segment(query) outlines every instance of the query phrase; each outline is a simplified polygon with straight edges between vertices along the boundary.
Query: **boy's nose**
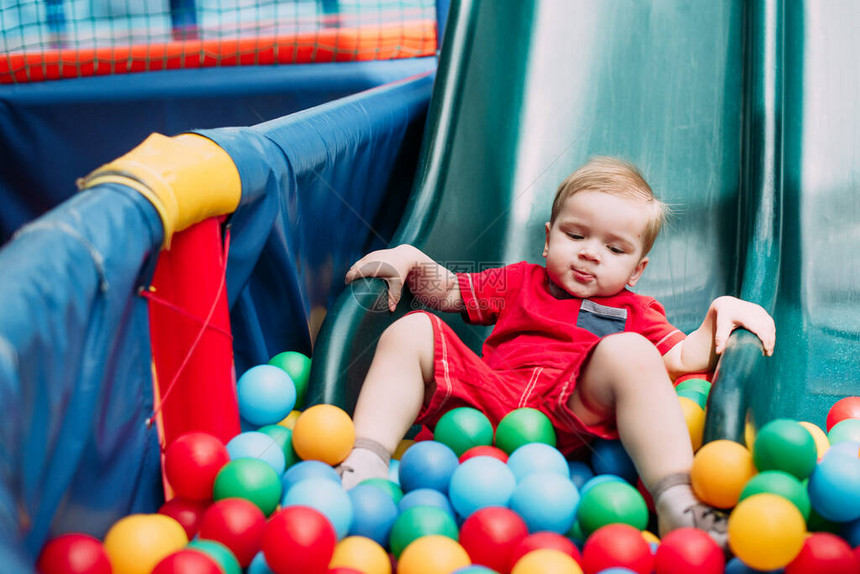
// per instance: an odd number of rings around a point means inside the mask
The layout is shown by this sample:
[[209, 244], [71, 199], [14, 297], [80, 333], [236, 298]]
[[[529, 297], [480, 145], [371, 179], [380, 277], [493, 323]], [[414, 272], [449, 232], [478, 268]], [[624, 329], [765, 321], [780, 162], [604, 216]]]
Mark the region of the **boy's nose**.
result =
[[579, 258], [590, 261], [597, 261], [598, 259], [597, 251], [593, 247], [589, 245], [584, 245], [579, 253]]

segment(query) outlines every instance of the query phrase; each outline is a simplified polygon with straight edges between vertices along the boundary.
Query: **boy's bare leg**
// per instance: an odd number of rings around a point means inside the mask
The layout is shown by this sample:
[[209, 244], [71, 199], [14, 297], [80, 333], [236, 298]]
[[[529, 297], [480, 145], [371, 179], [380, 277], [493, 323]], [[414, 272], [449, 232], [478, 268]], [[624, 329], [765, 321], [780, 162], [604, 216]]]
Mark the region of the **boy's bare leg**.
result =
[[390, 455], [413, 424], [424, 402], [427, 389], [433, 382], [434, 337], [430, 318], [424, 314], [410, 314], [396, 321], [385, 330], [379, 340], [371, 365], [360, 392], [353, 417], [356, 435], [355, 449], [338, 468], [344, 487], [348, 489], [368, 478], [387, 478]]
[[725, 521], [694, 496], [689, 479], [693, 456], [689, 433], [678, 399], [659, 353], [649, 341], [638, 334], [624, 333], [605, 338], [596, 347], [580, 378], [568, 404], [587, 426], [615, 419], [621, 441], [634, 463], [644, 485], [654, 497], [661, 534], [683, 526], [694, 526], [707, 530], [720, 545], [725, 545]]

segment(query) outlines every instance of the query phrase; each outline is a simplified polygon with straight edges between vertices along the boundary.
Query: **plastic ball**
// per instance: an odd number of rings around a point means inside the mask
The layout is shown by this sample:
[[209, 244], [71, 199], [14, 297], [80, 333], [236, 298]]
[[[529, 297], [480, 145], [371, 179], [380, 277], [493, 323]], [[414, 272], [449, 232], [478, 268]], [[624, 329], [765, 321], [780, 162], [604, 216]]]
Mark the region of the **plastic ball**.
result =
[[232, 551], [223, 544], [214, 540], [196, 538], [188, 544], [187, 548], [204, 553], [219, 564], [224, 574], [242, 574], [242, 569]]
[[340, 567], [353, 568], [365, 574], [391, 574], [391, 562], [387, 553], [383, 547], [371, 539], [359, 536], [349, 536], [340, 541], [335, 548], [329, 567]]
[[459, 458], [459, 462], [461, 463], [471, 458], [478, 456], [487, 456], [498, 459], [503, 462], [507, 462], [509, 457], [507, 453], [499, 448], [494, 446], [477, 446], [469, 449], [462, 454]]
[[619, 440], [613, 440], [597, 439], [592, 444], [592, 450], [591, 465], [595, 474], [610, 474], [619, 476], [634, 485], [639, 475], [630, 457]]
[[843, 420], [850, 419], [856, 419], [860, 418], [860, 396], [848, 396], [837, 401], [829, 408], [826, 420], [826, 431], [829, 432], [832, 427]]
[[47, 542], [41, 551], [37, 561], [37, 570], [42, 574], [111, 574], [112, 570], [110, 561], [107, 552], [99, 540], [89, 535], [81, 533], [68, 533], [53, 538]]
[[530, 443], [520, 447], [509, 456], [507, 463], [518, 482], [531, 474], [550, 472], [569, 478], [570, 474], [568, 463], [560, 451], [549, 445], [542, 443]]
[[717, 440], [706, 444], [695, 454], [691, 471], [692, 488], [699, 499], [710, 505], [720, 508], [730, 508], [736, 505], [743, 488], [750, 478], [756, 474], [756, 470], [751, 453], [744, 446], [729, 440]]
[[360, 485], [369, 485], [381, 490], [390, 496], [396, 505], [400, 502], [404, 495], [402, 488], [396, 483], [390, 480], [382, 478], [370, 478], [372, 479], [367, 479], [361, 482]]
[[653, 570], [654, 558], [649, 545], [641, 534], [641, 530], [627, 524], [616, 523], [603, 526], [588, 537], [582, 551], [582, 562], [583, 570], [588, 573], [595, 573], [613, 567], [623, 567], [637, 573], [648, 574]]
[[683, 397], [679, 397], [679, 401], [684, 419], [689, 433], [692, 447], [694, 452], [698, 451], [702, 447], [705, 422], [705, 411], [701, 406], [688, 398]]
[[521, 446], [533, 442], [539, 442], [548, 444], [556, 447], [556, 433], [549, 418], [539, 410], [531, 408], [520, 408], [512, 411], [503, 417], [497, 426], [495, 434], [495, 445], [509, 454]]
[[305, 460], [318, 460], [330, 465], [335, 466], [344, 460], [352, 450], [355, 440], [355, 432], [353, 422], [349, 415], [342, 409], [334, 405], [318, 404], [305, 410], [298, 418], [293, 429], [293, 447], [298, 456]]
[[405, 452], [412, 446], [417, 442], [413, 439], [402, 439], [398, 444], [391, 456], [392, 460], [400, 460]]
[[200, 551], [187, 548], [173, 553], [169, 555], [159, 562], [152, 571], [152, 574], [224, 574], [224, 570], [215, 559]]
[[595, 474], [589, 465], [580, 461], [569, 461], [568, 463], [569, 475], [571, 480], [577, 488], [581, 490], [584, 485], [591, 479], [594, 478]]
[[825, 519], [837, 522], [848, 522], [860, 518], [860, 457], [856, 455], [855, 443], [844, 442], [831, 447], [812, 472], [807, 487], [812, 507]]
[[844, 537], [851, 547], [860, 547], [860, 518], [844, 525], [840, 530], [843, 537]]
[[580, 501], [580, 495], [568, 477], [550, 472], [531, 474], [518, 483], [510, 499], [510, 508], [518, 513], [526, 523], [529, 532], [547, 531], [562, 534], [568, 532], [576, 517], [577, 506]]
[[271, 365], [258, 365], [249, 369], [238, 379], [237, 384], [238, 405], [240, 417], [244, 420], [256, 426], [262, 426], [276, 423], [280, 421], [292, 411], [296, 402], [296, 388], [294, 382], [284, 370]]
[[276, 424], [273, 425], [266, 425], [258, 429], [258, 432], [266, 434], [274, 440], [284, 454], [285, 464], [285, 468], [288, 468], [300, 460], [292, 445], [292, 429], [287, 428]]
[[560, 534], [552, 532], [537, 532], [528, 535], [520, 541], [512, 551], [512, 562], [515, 563], [522, 557], [532, 551], [540, 549], [552, 549], [561, 551], [571, 556], [577, 563], [581, 563], [582, 559], [580, 551], [570, 538]]
[[827, 434], [830, 444], [833, 445], [842, 442], [850, 441], [851, 442], [860, 442], [860, 419], [845, 419], [835, 424]]
[[580, 488], [580, 495], [584, 496], [588, 490], [599, 484], [607, 482], [620, 482], [629, 484], [620, 477], [615, 475], [607, 474], [601, 474], [599, 475], [595, 475], [588, 479]]
[[705, 531], [693, 528], [679, 528], [665, 535], [657, 548], [655, 555], [655, 569], [662, 574], [685, 574], [694, 572], [698, 574], [723, 574], [725, 567], [725, 559], [723, 550]]
[[301, 414], [301, 410], [292, 410], [288, 415], [281, 420], [276, 423], [277, 425], [291, 430], [293, 429], [298, 418]]
[[110, 559], [114, 574], [149, 574], [156, 564], [168, 555], [183, 548], [188, 542], [184, 529], [176, 520], [161, 514], [134, 514], [122, 518], [111, 526], [104, 538], [104, 549]]
[[398, 560], [397, 567], [398, 574], [449, 574], [454, 571], [470, 564], [470, 559], [465, 549], [454, 539], [440, 535], [429, 535], [417, 539], [404, 549]]
[[677, 383], [675, 387], [676, 392], [681, 391], [693, 391], [701, 393], [707, 396], [710, 392], [712, 387], [712, 383], [704, 379], [698, 378], [689, 378]]
[[431, 506], [439, 508], [447, 512], [455, 517], [455, 512], [447, 496], [437, 490], [426, 488], [421, 488], [405, 493], [398, 504], [398, 509], [401, 513], [415, 506]]
[[310, 479], [321, 480], [327, 480], [341, 485], [341, 480], [335, 469], [327, 464], [317, 460], [306, 460], [297, 462], [286, 470], [281, 479], [283, 490], [286, 493], [292, 485], [304, 480]]
[[268, 362], [269, 365], [281, 368], [288, 374], [294, 385], [296, 393], [295, 406], [292, 408], [301, 409], [304, 407], [312, 360], [307, 356], [301, 353], [294, 351], [285, 351], [274, 356]]
[[282, 474], [286, 467], [286, 461], [283, 450], [271, 436], [265, 433], [254, 431], [246, 431], [235, 436], [225, 445], [232, 461], [242, 458], [253, 458], [261, 460], [269, 464], [278, 475]]
[[407, 510], [399, 515], [395, 521], [390, 532], [389, 545], [391, 553], [398, 558], [405, 548], [414, 541], [424, 536], [433, 535], [446, 536], [455, 540], [458, 540], [458, 530], [456, 522], [452, 516], [439, 508], [423, 506], [418, 506]]
[[384, 547], [388, 547], [390, 531], [398, 515], [398, 506], [394, 502], [390, 495], [382, 490], [371, 485], [360, 484], [347, 492], [353, 508], [353, 520], [348, 534], [370, 538]]
[[266, 517], [257, 505], [243, 498], [227, 498], [214, 503], [205, 511], [199, 525], [198, 538], [219, 541], [232, 551], [241, 567], [247, 567], [261, 548], [262, 536], [266, 521]]
[[784, 472], [775, 470], [762, 472], [756, 475], [746, 484], [741, 493], [739, 500], [743, 500], [755, 494], [766, 493], [777, 494], [791, 501], [800, 511], [805, 520], [808, 520], [811, 508], [809, 496], [806, 487], [794, 476]]
[[446, 445], [451, 448], [458, 457], [471, 447], [478, 446], [488, 446], [493, 444], [494, 431], [492, 424], [485, 414], [478, 410], [470, 407], [460, 407], [451, 410], [444, 414], [437, 422], [433, 433], [433, 440]]
[[269, 566], [262, 551], [260, 551], [253, 559], [247, 570], [246, 574], [274, 574], [272, 570]]
[[247, 499], [257, 505], [267, 517], [276, 509], [281, 497], [281, 479], [269, 464], [258, 459], [244, 458], [229, 462], [223, 467], [216, 477], [213, 491], [214, 499], [219, 500], [238, 497]]
[[276, 574], [324, 574], [327, 570], [335, 549], [337, 538], [334, 527], [324, 515], [315, 509], [302, 506], [295, 506], [280, 509], [271, 516], [264, 531], [262, 547], [266, 562]]
[[806, 525], [800, 512], [794, 504], [780, 496], [768, 493], [752, 495], [736, 505], [728, 518], [728, 543], [731, 551], [746, 564], [758, 570], [771, 570], [783, 567], [794, 559], [800, 551], [806, 534]]
[[334, 527], [339, 540], [344, 538], [350, 530], [354, 514], [350, 497], [341, 485], [328, 481], [305, 480], [294, 485], [285, 493], [281, 502], [281, 507], [298, 506], [305, 506], [317, 509], [328, 518]]
[[576, 518], [585, 534], [593, 533], [609, 524], [622, 523], [641, 531], [647, 526], [648, 518], [648, 509], [643, 497], [634, 487], [625, 481], [619, 480], [608, 480], [594, 485], [581, 493], [581, 499], [576, 511]]
[[478, 509], [490, 506], [507, 506], [516, 486], [516, 480], [510, 468], [504, 463], [494, 458], [481, 456], [470, 459], [459, 465], [451, 476], [449, 491], [449, 497], [455, 510], [461, 517], [466, 518]]
[[504, 573], [509, 572], [514, 562], [514, 551], [522, 540], [528, 535], [527, 525], [519, 515], [514, 510], [502, 507], [486, 507], [475, 512], [464, 521], [460, 529], [459, 542], [468, 553], [473, 563], [486, 566], [498, 572]]
[[214, 480], [220, 469], [230, 461], [230, 456], [222, 441], [209, 433], [192, 431], [183, 434], [175, 439], [167, 448], [164, 455], [164, 472], [168, 482], [176, 495], [189, 500], [212, 500]]
[[830, 441], [825, 432], [818, 426], [813, 423], [805, 421], [800, 421], [799, 424], [808, 430], [812, 436], [816, 446], [817, 455], [817, 459], [820, 460], [830, 447]]
[[428, 488], [447, 493], [451, 476], [459, 463], [457, 456], [451, 448], [441, 442], [433, 441], [422, 441], [416, 443], [404, 453], [400, 461], [399, 472], [399, 483], [404, 492], [421, 488]]
[[857, 562], [852, 549], [846, 541], [838, 536], [830, 533], [819, 532], [810, 534], [804, 541], [802, 549], [795, 559], [785, 566], [785, 574], [817, 574], [821, 573], [836, 574], [856, 574], [860, 569], [860, 563]]
[[205, 511], [212, 502], [206, 501], [202, 501], [190, 500], [179, 497], [175, 497], [164, 503], [159, 509], [158, 513], [163, 514], [172, 518], [178, 522], [184, 529], [189, 540], [193, 538], [197, 532], [200, 519]]
[[485, 566], [473, 564], [471, 565], [462, 567], [457, 569], [452, 572], [452, 574], [499, 574], [495, 571]]
[[758, 471], [779, 470], [792, 474], [800, 480], [808, 478], [815, 466], [817, 459], [817, 449], [813, 438], [809, 431], [794, 420], [786, 419], [777, 419], [769, 422], [760, 429], [755, 439], [752, 451], [754, 463]]
[[512, 570], [512, 574], [582, 574], [583, 570], [577, 562], [567, 554], [558, 550], [545, 548], [532, 551], [525, 555], [516, 562]]

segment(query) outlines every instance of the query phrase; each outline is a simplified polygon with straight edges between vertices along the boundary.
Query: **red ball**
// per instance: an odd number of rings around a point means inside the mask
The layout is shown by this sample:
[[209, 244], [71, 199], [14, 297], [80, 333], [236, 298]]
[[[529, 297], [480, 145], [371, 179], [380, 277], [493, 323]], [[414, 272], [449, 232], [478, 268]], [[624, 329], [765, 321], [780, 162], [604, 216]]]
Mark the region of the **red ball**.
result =
[[801, 550], [797, 557], [784, 568], [785, 574], [817, 574], [825, 572], [829, 574], [844, 574], [860, 572], [860, 566], [854, 552], [846, 541], [835, 534], [824, 532], [817, 532], [809, 535], [805, 540]]
[[622, 567], [641, 574], [650, 574], [654, 565], [654, 557], [648, 543], [638, 528], [622, 523], [613, 523], [601, 527], [589, 536], [584, 545], [582, 566], [585, 574], [593, 574], [612, 567]]
[[170, 485], [178, 496], [192, 500], [211, 500], [215, 478], [218, 472], [230, 459], [226, 446], [216, 437], [208, 433], [195, 431], [183, 434], [173, 441], [164, 452], [164, 472]]
[[498, 447], [485, 445], [480, 445], [467, 449], [459, 458], [459, 462], [461, 463], [471, 458], [478, 456], [489, 456], [507, 463], [508, 458], [508, 454]]
[[463, 523], [460, 530], [459, 539], [460, 544], [466, 551], [474, 564], [484, 565], [498, 572], [509, 572], [513, 564], [513, 550], [528, 534], [528, 529], [523, 519], [513, 510], [503, 507], [484, 507], [471, 514]]
[[514, 564], [527, 553], [539, 549], [554, 549], [565, 553], [572, 557], [578, 564], [582, 564], [582, 557], [580, 552], [574, 543], [570, 539], [563, 535], [553, 532], [544, 531], [531, 534], [525, 538], [514, 548], [513, 553], [512, 564]]
[[156, 565], [151, 574], [224, 574], [221, 566], [205, 553], [190, 549], [182, 549], [167, 556]]
[[328, 570], [328, 574], [364, 574], [362, 571], [347, 567], [339, 566], [341, 567], [335, 567]]
[[248, 566], [261, 548], [263, 535], [266, 524], [266, 517], [260, 508], [249, 500], [242, 498], [226, 498], [215, 502], [205, 511], [200, 521], [198, 535], [202, 539], [214, 540], [223, 544], [232, 551], [243, 568]]
[[664, 536], [656, 551], [655, 560], [655, 569], [662, 574], [685, 574], [691, 572], [698, 574], [722, 574], [725, 569], [725, 557], [722, 549], [705, 531], [693, 528], [681, 528], [670, 532]]
[[327, 572], [337, 540], [335, 529], [327, 518], [320, 512], [313, 508], [302, 506], [290, 506], [276, 511], [269, 519], [263, 534], [262, 548], [266, 561], [275, 574], [323, 574]]
[[860, 419], [860, 396], [849, 396], [841, 399], [832, 405], [828, 412], [826, 419], [826, 429], [829, 432], [833, 426], [845, 419]]
[[166, 502], [159, 508], [158, 512], [175, 519], [184, 529], [189, 540], [192, 540], [197, 533], [200, 519], [210, 503], [207, 501], [198, 501], [186, 499], [179, 497], [175, 497]]
[[40, 553], [37, 563], [37, 570], [42, 574], [111, 574], [112, 568], [107, 554], [101, 542], [97, 539], [89, 535], [80, 533], [68, 533], [56, 537], [47, 542]]

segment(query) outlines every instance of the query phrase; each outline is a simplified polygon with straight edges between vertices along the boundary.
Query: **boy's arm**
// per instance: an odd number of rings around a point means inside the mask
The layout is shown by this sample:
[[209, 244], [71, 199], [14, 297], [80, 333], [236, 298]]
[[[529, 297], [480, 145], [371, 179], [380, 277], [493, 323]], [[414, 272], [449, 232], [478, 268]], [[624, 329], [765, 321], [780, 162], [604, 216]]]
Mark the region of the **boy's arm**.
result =
[[757, 335], [762, 342], [765, 356], [772, 356], [775, 343], [775, 327], [773, 319], [761, 306], [732, 297], [719, 297], [711, 303], [703, 323], [683, 341], [679, 343], [663, 356], [668, 371], [673, 378], [686, 373], [709, 371], [715, 365], [717, 356], [723, 352], [731, 332], [736, 328], [742, 327]]
[[394, 311], [401, 297], [403, 284], [408, 283], [410, 290], [416, 298], [424, 304], [437, 310], [451, 312], [458, 312], [464, 309], [464, 305], [456, 276], [453, 272], [442, 266], [418, 249], [410, 245], [401, 245], [394, 248], [371, 252], [352, 265], [344, 278], [347, 285], [359, 277], [376, 277], [385, 280], [388, 286], [388, 301], [390, 310]]

